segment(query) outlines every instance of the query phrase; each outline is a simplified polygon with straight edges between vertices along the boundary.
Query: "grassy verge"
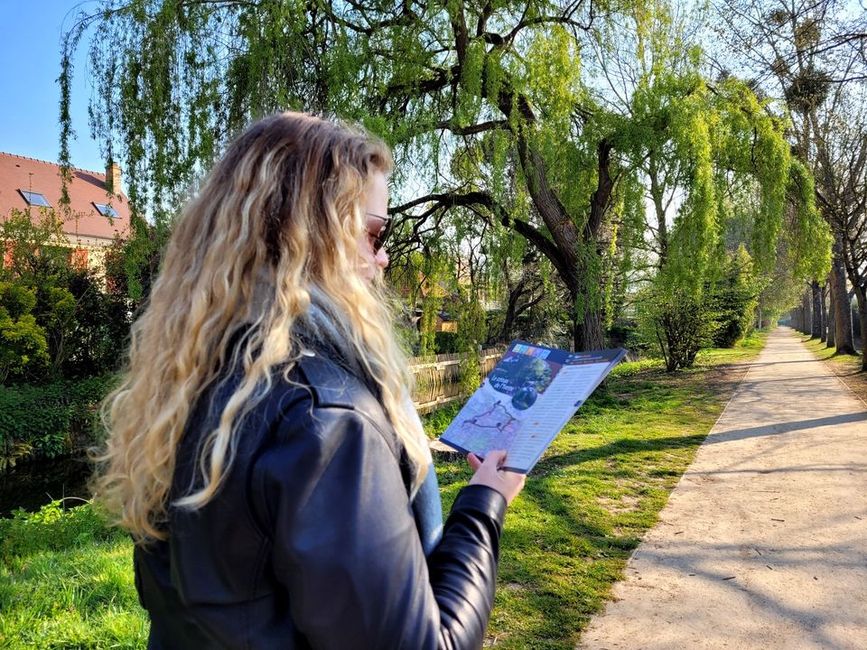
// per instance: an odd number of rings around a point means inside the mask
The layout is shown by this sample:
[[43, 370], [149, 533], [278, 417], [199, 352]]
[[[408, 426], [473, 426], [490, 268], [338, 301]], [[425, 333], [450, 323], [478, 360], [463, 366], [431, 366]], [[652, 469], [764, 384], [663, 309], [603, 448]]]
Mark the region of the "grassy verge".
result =
[[[620, 365], [574, 418], [539, 463], [508, 514], [502, 545], [499, 589], [486, 644], [504, 648], [572, 648], [590, 615], [601, 608], [613, 582], [620, 578], [628, 556], [647, 529], [653, 525], [670, 492], [746, 370], [745, 362], [757, 354], [765, 340], [759, 334], [735, 349], [703, 351], [696, 368], [669, 375], [653, 360]], [[131, 567], [131, 544], [123, 535], [105, 530], [98, 515], [88, 506], [63, 513], [55, 504], [36, 514], [0, 522], [0, 648], [142, 648], [147, 634], [147, 618], [138, 605]], [[446, 509], [470, 476], [464, 460], [438, 460], [438, 472]], [[438, 433], [449, 423], [456, 409], [434, 413], [425, 420], [430, 433]]]
[[[601, 609], [613, 583], [621, 578], [626, 561], [645, 531], [653, 526], [670, 493], [748, 367], [746, 363], [764, 346], [765, 335], [756, 335], [734, 349], [705, 351], [694, 369], [669, 375], [656, 362], [622, 364], [561, 433], [528, 479], [526, 488], [509, 510], [503, 538], [498, 592], [486, 643], [499, 648], [572, 649], [591, 615]], [[447, 506], [470, 475], [462, 459], [439, 463], [438, 473]], [[436, 424], [443, 426], [451, 419], [439, 413]]]
[[103, 519], [88, 505], [65, 511], [55, 502], [32, 514], [19, 513], [12, 519], [0, 521], [0, 648], [16, 649], [142, 648], [146, 646], [148, 625], [146, 615], [139, 607], [134, 585], [131, 561], [132, 546], [127, 537], [104, 526]]
[[844, 384], [850, 388], [854, 394], [867, 402], [867, 373], [861, 371], [861, 355], [836, 355], [836, 349], [827, 347], [825, 343], [801, 334], [800, 339], [815, 356], [826, 363], [827, 367], [833, 371]]

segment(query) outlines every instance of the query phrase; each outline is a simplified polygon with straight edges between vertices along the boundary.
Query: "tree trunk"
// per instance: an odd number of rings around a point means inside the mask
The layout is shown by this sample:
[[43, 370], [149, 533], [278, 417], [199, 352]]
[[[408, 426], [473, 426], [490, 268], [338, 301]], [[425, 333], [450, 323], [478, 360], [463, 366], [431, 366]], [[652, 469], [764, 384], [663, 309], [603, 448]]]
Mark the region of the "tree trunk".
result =
[[804, 320], [802, 329], [802, 333], [809, 335], [811, 334], [812, 326], [812, 311], [811, 309], [812, 303], [810, 294], [805, 290], [802, 296], [802, 305], [804, 316]]
[[577, 317], [577, 315], [573, 317], [574, 347], [574, 351], [586, 351], [603, 349], [605, 346], [603, 320], [600, 310], [587, 310], [584, 315], [583, 319]]
[[587, 305], [592, 298], [593, 289], [588, 287], [579, 287], [578, 292], [570, 292], [573, 306], [572, 317], [574, 352], [586, 351], [602, 349], [605, 347], [604, 320], [602, 309], [586, 308], [579, 310], [577, 305]]
[[822, 336], [821, 289], [817, 281], [813, 281], [811, 284], [812, 300], [812, 313], [811, 334], [811, 338], [818, 339]]
[[833, 289], [832, 274], [829, 274], [828, 282], [829, 288], [829, 301], [828, 322], [826, 342], [826, 345], [829, 349], [835, 347], [836, 333], [836, 326], [835, 324], [837, 311], [835, 302], [836, 302], [835, 290]]
[[856, 354], [852, 327], [851, 312], [848, 299], [848, 292], [846, 286], [846, 273], [842, 256], [842, 247], [839, 242], [835, 240], [833, 252], [832, 268], [831, 272], [832, 290], [834, 294], [835, 318], [835, 341], [837, 354]]
[[865, 293], [865, 287], [856, 286], [854, 289], [858, 307], [858, 318], [860, 326], [861, 349], [862, 355], [862, 371], [867, 371], [867, 293]]
[[861, 322], [861, 370], [867, 373], [867, 300], [863, 301], [859, 301], [858, 308], [858, 318]]
[[820, 342], [826, 342], [827, 338], [827, 323], [828, 315], [826, 305], [827, 286], [820, 286], [819, 296], [820, 304], [820, 316], [821, 322], [820, 326], [821, 330], [820, 333]]
[[760, 295], [758, 302], [757, 309], [757, 322], [756, 329], [761, 331], [762, 325], [762, 300]]
[[523, 278], [516, 287], [509, 287], [509, 297], [507, 307], [501, 332], [501, 341], [507, 342], [512, 339], [512, 332], [514, 324], [517, 306], [523, 287]]

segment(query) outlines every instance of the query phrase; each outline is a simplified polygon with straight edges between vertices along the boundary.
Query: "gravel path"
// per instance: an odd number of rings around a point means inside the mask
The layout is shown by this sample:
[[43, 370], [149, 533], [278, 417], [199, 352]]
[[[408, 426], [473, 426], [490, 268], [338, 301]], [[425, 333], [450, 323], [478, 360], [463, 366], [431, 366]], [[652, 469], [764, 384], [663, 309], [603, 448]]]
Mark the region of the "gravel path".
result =
[[614, 586], [613, 600], [585, 631], [579, 648], [596, 649], [786, 648], [791, 649], [828, 648], [867, 649], [867, 405], [851, 393], [820, 361], [815, 360], [791, 329], [781, 328], [771, 334], [767, 345], [751, 368], [671, 496], [658, 524], [649, 531], [628, 564], [625, 580]]

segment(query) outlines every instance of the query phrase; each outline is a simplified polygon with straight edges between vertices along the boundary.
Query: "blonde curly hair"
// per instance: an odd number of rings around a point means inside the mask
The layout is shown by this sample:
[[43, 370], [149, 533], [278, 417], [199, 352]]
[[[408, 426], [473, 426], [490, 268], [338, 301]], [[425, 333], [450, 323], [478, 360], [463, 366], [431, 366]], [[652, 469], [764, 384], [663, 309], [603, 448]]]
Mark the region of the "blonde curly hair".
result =
[[[381, 282], [366, 282], [359, 273], [358, 241], [364, 235], [364, 193], [372, 174], [392, 170], [389, 148], [360, 129], [306, 114], [286, 112], [255, 122], [229, 146], [175, 226], [147, 306], [133, 326], [127, 366], [120, 386], [106, 398], [101, 413], [109, 435], [95, 486], [96, 496], [138, 542], [166, 538], [164, 527], [175, 466], [175, 455], [191, 410], [207, 386], [230, 364], [243, 369], [243, 379], [226, 403], [217, 428], [209, 433], [198, 462], [204, 486], [183, 496], [173, 505], [198, 509], [213, 498], [232, 463], [239, 420], [268, 391], [278, 366], [288, 374], [302, 347], [292, 327], [310, 306], [311, 292], [322, 292], [344, 314], [357, 360], [378, 387], [383, 406], [416, 469], [414, 488], [422, 482], [427, 468], [427, 452], [418, 422], [403, 406], [411, 376], [393, 331], [392, 316]], [[229, 339], [242, 327], [246, 331], [240, 351], [228, 359]]]

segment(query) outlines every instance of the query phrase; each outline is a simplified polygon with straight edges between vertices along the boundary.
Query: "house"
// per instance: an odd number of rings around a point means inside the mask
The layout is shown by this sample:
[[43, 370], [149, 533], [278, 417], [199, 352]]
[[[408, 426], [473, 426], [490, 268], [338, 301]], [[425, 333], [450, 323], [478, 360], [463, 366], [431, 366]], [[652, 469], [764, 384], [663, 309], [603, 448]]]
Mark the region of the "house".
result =
[[59, 165], [14, 154], [0, 152], [0, 220], [5, 220], [13, 209], [37, 215], [40, 210], [51, 210], [62, 219], [62, 229], [70, 250], [71, 260], [74, 264], [100, 270], [104, 267], [104, 253], [116, 236], [125, 237], [130, 229], [130, 212], [127, 198], [121, 192], [121, 169], [115, 164], [109, 165], [104, 173], [72, 168], [68, 190], [70, 205], [68, 214], [60, 210], [62, 184]]

